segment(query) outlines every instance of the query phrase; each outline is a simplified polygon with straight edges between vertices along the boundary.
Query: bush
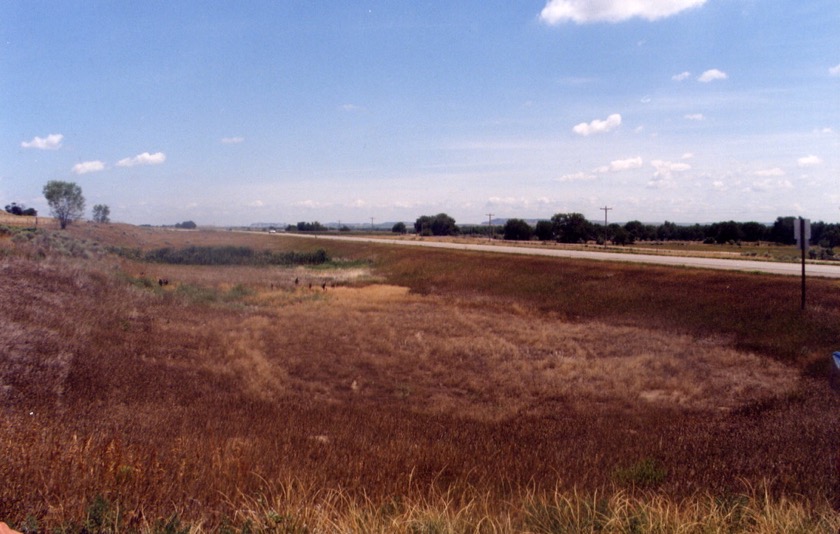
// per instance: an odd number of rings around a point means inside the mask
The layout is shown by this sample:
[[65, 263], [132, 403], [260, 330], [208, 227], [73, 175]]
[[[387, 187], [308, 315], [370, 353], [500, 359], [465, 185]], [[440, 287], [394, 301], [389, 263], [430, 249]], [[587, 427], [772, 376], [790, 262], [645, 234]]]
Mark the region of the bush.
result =
[[645, 458], [627, 467], [620, 467], [615, 469], [614, 474], [614, 478], [619, 484], [642, 488], [651, 488], [657, 486], [663, 482], [667, 476], [667, 470], [657, 461], [650, 458]]
[[[312, 252], [288, 252], [256, 251], [248, 247], [228, 246], [192, 246], [181, 249], [163, 248], [151, 250], [142, 256], [145, 261], [156, 263], [188, 265], [279, 265], [283, 266], [300, 265], [318, 265], [329, 262], [330, 258], [322, 248]], [[129, 249], [125, 255], [133, 255], [133, 251]]]

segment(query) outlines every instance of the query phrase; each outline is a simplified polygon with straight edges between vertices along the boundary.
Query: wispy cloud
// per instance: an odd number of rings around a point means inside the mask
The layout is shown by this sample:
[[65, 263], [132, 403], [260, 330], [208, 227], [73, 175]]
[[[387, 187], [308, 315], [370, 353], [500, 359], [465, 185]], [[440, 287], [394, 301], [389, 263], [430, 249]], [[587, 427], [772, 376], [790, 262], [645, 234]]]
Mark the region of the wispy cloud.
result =
[[599, 22], [606, 22], [615, 23], [638, 17], [651, 21], [671, 16], [690, 8], [702, 6], [706, 0], [636, 0], [632, 1], [624, 0], [549, 0], [541, 12], [539, 17], [543, 22], [552, 25], [570, 21], [580, 24]]
[[622, 119], [620, 114], [612, 114], [605, 120], [596, 119], [588, 123], [580, 123], [573, 127], [573, 131], [578, 134], [584, 136], [588, 136], [593, 134], [609, 132], [621, 125]]
[[704, 71], [698, 78], [698, 82], [707, 83], [718, 80], [723, 80], [728, 78], [728, 74], [718, 69], [712, 69]]
[[73, 166], [72, 172], [78, 175], [81, 175], [89, 173], [102, 171], [106, 168], [104, 162], [97, 160], [92, 161], [88, 161], [79, 163]]
[[763, 180], [755, 181], [751, 184], [750, 189], [754, 191], [785, 190], [793, 189], [793, 185], [788, 179], [774, 179], [768, 178]]
[[755, 176], [764, 177], [778, 177], [783, 176], [786, 174], [784, 170], [778, 167], [771, 168], [758, 170], [753, 173]]
[[671, 80], [680, 82], [685, 80], [689, 78], [692, 74], [688, 71], [685, 71], [678, 74], [672, 76]]
[[64, 138], [63, 134], [50, 134], [44, 138], [36, 136], [30, 141], [25, 141], [21, 142], [21, 147], [26, 148], [32, 148], [46, 150], [56, 150], [61, 148], [63, 139]]
[[810, 155], [798, 158], [797, 163], [799, 167], [812, 167], [817, 166], [823, 163], [823, 160], [819, 157], [815, 155]]
[[238, 136], [236, 137], [226, 137], [221, 139], [221, 143], [224, 144], [240, 144], [244, 142], [245, 141], [244, 137]]
[[705, 120], [705, 116], [703, 114], [699, 113], [694, 113], [696, 114], [688, 114], [684, 115], [684, 118], [688, 120], [697, 121], [701, 121]]
[[840, 64], [836, 65], [836, 66], [829, 68], [829, 74], [832, 76], [840, 76]]
[[593, 174], [582, 172], [575, 173], [563, 175], [556, 179], [556, 181], [563, 182], [569, 182], [584, 181], [593, 180], [597, 177]]
[[158, 165], [164, 163], [166, 159], [165, 153], [159, 152], [152, 154], [145, 152], [136, 156], [122, 159], [115, 164], [120, 167], [130, 167], [142, 165]]
[[596, 168], [593, 172], [601, 173], [612, 172], [619, 172], [643, 167], [643, 161], [641, 157], [636, 157], [620, 160], [613, 160], [610, 164]]
[[653, 177], [655, 181], [670, 180], [675, 172], [684, 172], [691, 169], [691, 165], [685, 163], [673, 162], [661, 160], [653, 160], [651, 163], [655, 170]]

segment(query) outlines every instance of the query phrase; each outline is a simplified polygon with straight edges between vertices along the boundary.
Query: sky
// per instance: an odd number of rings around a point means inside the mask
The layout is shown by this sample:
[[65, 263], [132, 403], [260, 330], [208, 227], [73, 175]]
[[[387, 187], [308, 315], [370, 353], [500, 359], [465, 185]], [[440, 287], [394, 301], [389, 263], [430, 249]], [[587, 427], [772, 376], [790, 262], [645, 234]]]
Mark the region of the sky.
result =
[[546, 219], [557, 213], [579, 212], [591, 220], [660, 222], [773, 221], [781, 215], [840, 222], [840, 2], [834, 0], [489, 0], [215, 1], [3, 0], [0, 4], [0, 206], [15, 202], [49, 213], [41, 188], [50, 180], [72, 181], [82, 187], [88, 206], [107, 204], [113, 221], [157, 225], [191, 220], [201, 225], [245, 225], [257, 222], [412, 222], [420, 216], [446, 212], [462, 225], [497, 218]]

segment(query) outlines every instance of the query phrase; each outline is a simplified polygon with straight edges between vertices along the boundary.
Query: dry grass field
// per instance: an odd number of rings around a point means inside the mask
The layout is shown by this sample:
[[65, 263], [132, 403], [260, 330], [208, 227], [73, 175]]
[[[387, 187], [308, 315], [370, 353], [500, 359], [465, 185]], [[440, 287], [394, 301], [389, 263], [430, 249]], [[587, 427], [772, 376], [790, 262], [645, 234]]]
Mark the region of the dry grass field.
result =
[[[840, 285], [835, 281], [812, 280], [808, 311], [799, 313], [798, 280], [770, 276], [443, 251], [286, 238], [281, 235], [183, 231], [81, 223], [62, 231], [7, 230], [0, 241], [0, 519], [26, 531], [99, 532], [651, 532], [837, 532], [840, 527], [840, 392], [832, 389], [829, 356], [840, 345]], [[326, 249], [333, 262], [315, 267], [169, 265], [144, 261], [138, 252], [167, 247], [232, 245], [279, 252]]]

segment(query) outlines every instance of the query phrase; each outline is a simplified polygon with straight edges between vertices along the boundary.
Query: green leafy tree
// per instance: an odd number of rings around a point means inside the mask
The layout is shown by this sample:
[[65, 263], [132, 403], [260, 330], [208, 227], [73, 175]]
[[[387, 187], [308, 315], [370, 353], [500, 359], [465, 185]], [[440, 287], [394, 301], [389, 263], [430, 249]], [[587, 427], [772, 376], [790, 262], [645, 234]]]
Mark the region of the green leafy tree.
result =
[[196, 229], [197, 227], [196, 223], [191, 220], [187, 220], [189, 221], [180, 222], [175, 224], [175, 228], [182, 229]]
[[536, 224], [534, 230], [534, 234], [538, 240], [543, 241], [547, 241], [553, 239], [553, 226], [551, 221], [543, 220], [539, 220]]
[[433, 216], [422, 216], [417, 219], [414, 226], [418, 235], [422, 235], [429, 236], [429, 235], [440, 236], [457, 235], [458, 229], [453, 218], [444, 213]]
[[80, 219], [84, 215], [85, 200], [82, 194], [81, 188], [76, 184], [72, 182], [56, 181], [50, 181], [43, 187], [43, 193], [47, 201], [50, 208], [51, 215], [56, 218], [59, 222], [61, 229], [65, 229], [69, 224]]
[[392, 233], [403, 234], [407, 233], [407, 229], [405, 223], [403, 222], [398, 222], [393, 225], [392, 229]]
[[712, 237], [719, 244], [731, 242], [740, 242], [743, 236], [741, 230], [740, 225], [734, 221], [724, 221], [726, 222], [713, 223], [709, 228], [709, 235], [706, 237]]
[[513, 218], [515, 219], [508, 219], [503, 229], [504, 239], [506, 240], [525, 241], [530, 240], [533, 234], [533, 229], [525, 220]]
[[770, 231], [770, 239], [776, 243], [785, 244], [795, 244], [796, 242], [794, 235], [794, 225], [797, 218], [788, 216], [789, 217], [777, 217]]
[[593, 237], [595, 232], [591, 223], [580, 213], [558, 213], [553, 216], [551, 220], [554, 234], [558, 242], [567, 243], [581, 243], [585, 242]]
[[769, 230], [766, 225], [756, 222], [749, 222], [741, 223], [741, 229], [744, 241], [754, 242], [766, 240], [769, 235]]
[[623, 228], [629, 233], [633, 241], [633, 242], [647, 240], [653, 237], [655, 232], [638, 220], [634, 220], [626, 223]]
[[620, 246], [627, 245], [631, 245], [635, 243], [635, 236], [624, 227], [617, 224], [611, 225], [610, 226], [610, 234], [612, 237], [612, 243]]
[[97, 223], [110, 223], [110, 208], [106, 205], [102, 204], [98, 204], [93, 206], [93, 221]]

